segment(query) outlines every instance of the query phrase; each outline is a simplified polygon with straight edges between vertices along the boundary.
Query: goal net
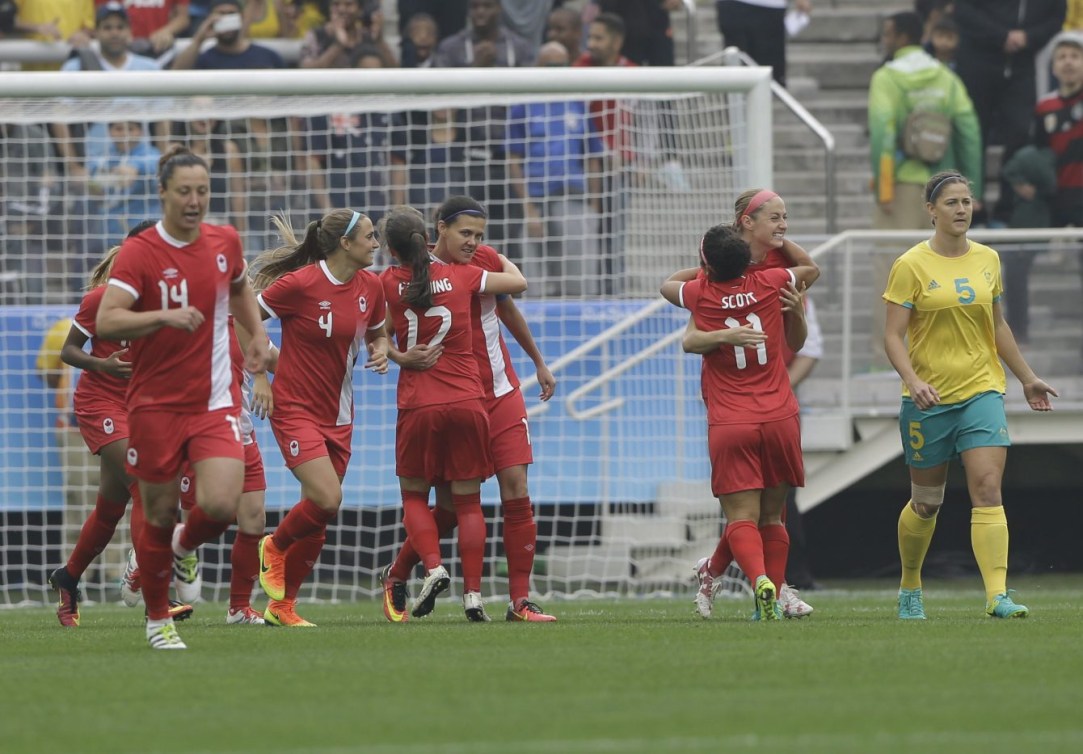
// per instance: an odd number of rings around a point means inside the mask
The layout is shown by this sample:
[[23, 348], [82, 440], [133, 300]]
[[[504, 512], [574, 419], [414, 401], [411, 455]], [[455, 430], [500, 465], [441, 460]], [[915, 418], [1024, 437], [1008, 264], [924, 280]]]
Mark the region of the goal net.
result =
[[[297, 230], [332, 208], [350, 207], [377, 219], [395, 204], [410, 203], [428, 215], [450, 194], [467, 193], [484, 203], [490, 215], [486, 240], [522, 266], [532, 286], [519, 302], [541, 351], [560, 382], [553, 402], [539, 403], [534, 367], [505, 332], [531, 415], [530, 491], [539, 525], [534, 589], [540, 595], [681, 593], [692, 588], [691, 564], [712, 552], [722, 521], [710, 491], [698, 359], [681, 354], [678, 338], [688, 318], [657, 299], [658, 284], [675, 269], [695, 265], [699, 236], [728, 217], [737, 193], [771, 182], [771, 117], [767, 69], [536, 69], [503, 70], [7, 74], [0, 81], [0, 300], [0, 486], [0, 605], [49, 601], [47, 574], [65, 561], [96, 498], [98, 460], [86, 451], [71, 414], [71, 391], [78, 377], [59, 362], [59, 351], [94, 264], [137, 223], [160, 216], [155, 174], [158, 152], [171, 142], [185, 143], [209, 161], [212, 184], [209, 222], [230, 223], [240, 230], [249, 258], [279, 243], [269, 218], [283, 214]], [[356, 370], [354, 455], [344, 483], [344, 504], [302, 599], [352, 599], [375, 594], [378, 570], [392, 559], [404, 537], [394, 465], [395, 370], [384, 377]], [[256, 420], [266, 468], [269, 528], [300, 496], [266, 424]], [[82, 577], [87, 598], [113, 601], [129, 541], [125, 519], [113, 543]], [[484, 587], [488, 599], [507, 594], [498, 489], [492, 480], [482, 490], [490, 525]], [[233, 532], [202, 551], [206, 599], [226, 599]], [[452, 542], [444, 543], [454, 573], [458, 563]]]

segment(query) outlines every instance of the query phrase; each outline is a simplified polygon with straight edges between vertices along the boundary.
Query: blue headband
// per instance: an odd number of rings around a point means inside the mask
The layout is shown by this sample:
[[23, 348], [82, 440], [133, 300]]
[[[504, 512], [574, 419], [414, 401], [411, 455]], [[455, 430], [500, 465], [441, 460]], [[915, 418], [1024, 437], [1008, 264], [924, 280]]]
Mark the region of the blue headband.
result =
[[485, 218], [486, 216], [483, 211], [472, 209], [464, 209], [445, 217], [440, 220], [446, 224], [460, 215], [464, 214], [477, 216]]
[[945, 177], [935, 185], [929, 196], [929, 203], [935, 203], [935, 198], [942, 187], [948, 182], [957, 179], [962, 179], [963, 177], [958, 174], [952, 174]]
[[352, 217], [343, 235], [344, 237], [348, 236], [353, 229], [357, 223], [361, 215], [362, 214], [354, 210]]

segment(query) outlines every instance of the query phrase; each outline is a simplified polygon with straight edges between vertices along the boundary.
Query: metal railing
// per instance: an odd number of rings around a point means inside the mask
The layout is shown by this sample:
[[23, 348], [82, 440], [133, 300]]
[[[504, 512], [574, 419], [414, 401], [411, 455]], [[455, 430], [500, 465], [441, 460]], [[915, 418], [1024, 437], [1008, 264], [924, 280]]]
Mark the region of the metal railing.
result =
[[[825, 215], [826, 231], [830, 236], [838, 232], [837, 219], [836, 141], [834, 137], [822, 123], [814, 116], [784, 87], [772, 79], [771, 86], [772, 94], [820, 140], [823, 145], [825, 157], [825, 196], [826, 200]], [[706, 66], [718, 64], [755, 66], [759, 65], [746, 53], [732, 46], [690, 62], [689, 66]]]

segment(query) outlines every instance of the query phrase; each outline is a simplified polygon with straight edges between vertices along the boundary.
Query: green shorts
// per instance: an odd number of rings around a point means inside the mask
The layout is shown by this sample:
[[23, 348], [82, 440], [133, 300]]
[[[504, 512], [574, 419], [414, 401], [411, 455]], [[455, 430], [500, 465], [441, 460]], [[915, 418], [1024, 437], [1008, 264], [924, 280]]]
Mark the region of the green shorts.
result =
[[918, 409], [910, 398], [903, 398], [899, 417], [902, 440], [907, 465], [919, 468], [932, 468], [948, 462], [962, 453], [973, 448], [1007, 446], [1011, 444], [1007, 428], [1003, 394], [996, 392], [984, 392], [963, 402], [946, 405], [938, 405], [924, 411]]

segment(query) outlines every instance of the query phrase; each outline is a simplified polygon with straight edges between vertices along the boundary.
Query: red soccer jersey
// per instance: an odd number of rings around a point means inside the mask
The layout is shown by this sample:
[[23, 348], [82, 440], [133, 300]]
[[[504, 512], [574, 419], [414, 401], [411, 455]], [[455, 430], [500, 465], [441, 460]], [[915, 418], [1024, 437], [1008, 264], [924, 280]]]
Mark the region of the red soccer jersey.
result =
[[170, 236], [160, 221], [155, 227], [123, 242], [108, 284], [121, 288], [136, 298], [132, 311], [153, 311], [190, 306], [200, 310], [206, 320], [192, 333], [168, 326], [131, 342], [132, 375], [127, 395], [129, 413], [144, 408], [183, 413], [195, 413], [240, 406], [239, 388], [231, 373], [229, 319], [230, 284], [244, 280], [245, 264], [238, 234], [233, 227], [202, 224], [199, 237], [190, 244]]
[[352, 424], [354, 412], [352, 373], [367, 330], [383, 327], [386, 309], [383, 289], [377, 276], [365, 270], [358, 271], [351, 281], [341, 282], [333, 276], [325, 262], [321, 261], [290, 273], [277, 280], [258, 296], [260, 304], [272, 316], [282, 320], [282, 347], [273, 385], [276, 414], [283, 416], [303, 415], [326, 427]]
[[[116, 405], [124, 405], [125, 395], [128, 388], [128, 380], [97, 371], [86, 371], [80, 377], [74, 395], [74, 401], [77, 406], [87, 406], [100, 401]], [[105, 359], [125, 346], [125, 344], [101, 339], [96, 336], [96, 319], [99, 306], [107, 286], [101, 285], [87, 292], [82, 301], [73, 321], [74, 326], [91, 341], [90, 355], [100, 359]]]
[[[497, 296], [489, 294], [475, 295], [471, 308], [474, 354], [477, 360], [482, 384], [487, 399], [491, 400], [509, 393], [519, 386], [519, 381], [502, 335], [500, 320], [497, 314]], [[477, 247], [471, 263], [485, 271], [502, 272], [503, 265], [496, 250], [489, 246], [482, 245]]]
[[398, 408], [415, 408], [483, 398], [485, 394], [481, 384], [477, 360], [474, 355], [471, 316], [474, 294], [482, 290], [488, 273], [472, 265], [451, 265], [433, 262], [430, 268], [433, 305], [428, 309], [413, 307], [403, 301], [402, 294], [413, 275], [407, 266], [390, 267], [381, 276], [399, 350], [405, 351], [420, 343], [444, 346], [444, 352], [432, 368], [422, 371], [403, 369], [399, 372], [397, 403]]
[[750, 325], [767, 333], [767, 341], [754, 349], [730, 346], [721, 346], [705, 356], [703, 377], [709, 424], [760, 423], [780, 420], [798, 413], [798, 404], [789, 383], [784, 357], [785, 332], [778, 291], [794, 278], [791, 271], [777, 268], [751, 273], [720, 284], [699, 279], [685, 283], [681, 288], [681, 304], [692, 312], [697, 329], [711, 331]]

